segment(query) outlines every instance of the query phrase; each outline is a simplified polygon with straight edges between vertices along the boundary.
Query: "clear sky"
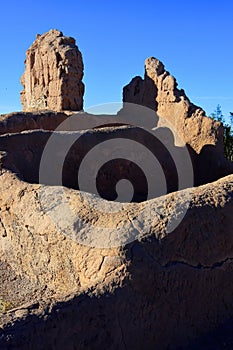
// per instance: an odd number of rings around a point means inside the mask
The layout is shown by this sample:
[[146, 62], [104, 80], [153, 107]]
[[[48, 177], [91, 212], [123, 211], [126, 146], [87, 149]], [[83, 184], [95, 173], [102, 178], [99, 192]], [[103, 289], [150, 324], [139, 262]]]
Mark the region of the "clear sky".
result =
[[110, 1], [81, 1], [77, 0], [55, 1], [9, 1], [1, 1], [1, 17], [0, 21], [1, 37], [0, 72], [0, 113], [21, 110], [19, 95], [21, 88], [19, 80], [24, 68], [25, 53], [34, 40], [37, 33], [41, 34], [53, 28], [63, 31], [64, 35], [76, 37], [78, 48], [82, 51], [85, 68], [85, 107], [108, 102], [119, 102], [122, 98], [122, 89], [135, 75], [144, 75], [144, 61], [148, 56], [153, 56], [161, 60], [165, 65], [167, 70], [176, 77], [180, 88], [184, 88], [191, 101], [201, 106], [210, 114], [215, 109], [217, 104], [221, 105], [224, 115], [228, 115], [233, 109], [233, 0], [162, 1], [149, 0], [143, 1]]

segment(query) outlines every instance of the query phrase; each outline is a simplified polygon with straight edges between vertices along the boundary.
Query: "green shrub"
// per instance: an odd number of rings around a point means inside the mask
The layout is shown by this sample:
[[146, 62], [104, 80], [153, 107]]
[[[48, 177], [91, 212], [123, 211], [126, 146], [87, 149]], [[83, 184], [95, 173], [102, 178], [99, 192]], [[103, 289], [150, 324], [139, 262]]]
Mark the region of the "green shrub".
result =
[[228, 160], [233, 161], [233, 114], [231, 111], [230, 116], [230, 123], [227, 123], [225, 120], [221, 110], [221, 106], [218, 104], [215, 111], [210, 115], [211, 118], [218, 121], [222, 122], [224, 129], [224, 150], [225, 156]]

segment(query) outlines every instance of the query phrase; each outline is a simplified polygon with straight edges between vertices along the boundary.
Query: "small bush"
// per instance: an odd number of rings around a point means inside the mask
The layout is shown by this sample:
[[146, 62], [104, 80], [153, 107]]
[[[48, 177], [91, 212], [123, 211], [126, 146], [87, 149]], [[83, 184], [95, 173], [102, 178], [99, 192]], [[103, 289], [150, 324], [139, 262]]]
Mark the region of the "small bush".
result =
[[0, 312], [2, 312], [2, 313], [7, 311], [13, 308], [13, 304], [11, 302], [4, 300], [5, 299], [0, 296]]
[[217, 105], [216, 110], [209, 116], [213, 119], [222, 122], [224, 129], [224, 150], [225, 156], [228, 160], [233, 161], [233, 114], [231, 111], [230, 116], [230, 123], [228, 123], [226, 122], [221, 110], [221, 106], [219, 105]]

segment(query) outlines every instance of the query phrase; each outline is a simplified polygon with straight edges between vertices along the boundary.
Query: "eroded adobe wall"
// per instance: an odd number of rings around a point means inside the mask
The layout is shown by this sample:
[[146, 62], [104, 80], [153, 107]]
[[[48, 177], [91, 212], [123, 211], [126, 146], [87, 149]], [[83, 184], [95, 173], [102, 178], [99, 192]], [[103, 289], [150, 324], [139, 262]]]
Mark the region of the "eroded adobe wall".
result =
[[37, 35], [37, 38], [30, 48], [26, 51], [25, 70], [21, 78], [21, 83], [24, 89], [21, 93], [21, 100], [24, 111], [29, 111], [50, 110], [54, 111], [73, 110], [83, 110], [83, 105], [84, 85], [82, 81], [83, 75], [83, 62], [81, 53], [75, 43], [75, 39], [63, 35], [63, 33], [57, 30], [51, 30], [43, 35]]

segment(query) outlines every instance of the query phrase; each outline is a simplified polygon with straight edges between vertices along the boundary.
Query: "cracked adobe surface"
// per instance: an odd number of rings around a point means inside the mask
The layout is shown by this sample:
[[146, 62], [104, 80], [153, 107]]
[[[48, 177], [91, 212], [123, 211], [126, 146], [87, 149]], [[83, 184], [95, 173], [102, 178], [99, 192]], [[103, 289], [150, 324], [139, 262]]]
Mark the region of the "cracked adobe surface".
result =
[[[1, 345], [8, 344], [9, 348], [29, 349], [32, 345], [38, 350], [50, 345], [61, 350], [65, 345], [69, 348], [83, 349], [87, 346], [98, 349], [106, 345], [110, 348], [132, 348], [163, 349], [169, 346], [171, 349], [182, 346], [212, 329], [233, 316], [232, 299], [233, 284], [231, 276], [233, 270], [232, 206], [233, 180], [232, 175], [217, 182], [189, 190], [185, 190], [143, 203], [126, 205], [121, 217], [108, 216], [108, 226], [113, 227], [124, 223], [124, 217], [136, 218], [139, 212], [145, 214], [145, 219], [152, 224], [150, 232], [143, 231], [140, 239], [124, 247], [106, 249], [86, 247], [59, 232], [48, 217], [38, 207], [38, 192], [41, 185], [32, 185], [19, 180], [10, 172], [4, 172], [1, 176], [1, 216], [6, 232], [1, 239], [4, 259], [9, 262], [17, 275], [26, 276], [39, 291], [46, 287], [46, 292], [39, 300], [32, 287], [25, 297], [24, 306], [19, 306], [2, 317], [2, 324], [4, 331], [1, 335]], [[89, 222], [105, 222], [106, 218], [96, 212], [94, 216], [86, 209], [78, 192], [66, 189], [71, 204]], [[179, 215], [182, 203], [190, 199], [190, 207], [184, 219], [174, 232], [168, 234], [165, 229], [167, 219]], [[154, 209], [156, 213], [160, 207], [160, 215], [147, 215]], [[72, 324], [78, 327], [75, 332]], [[150, 211], [146, 208], [150, 205]]]

